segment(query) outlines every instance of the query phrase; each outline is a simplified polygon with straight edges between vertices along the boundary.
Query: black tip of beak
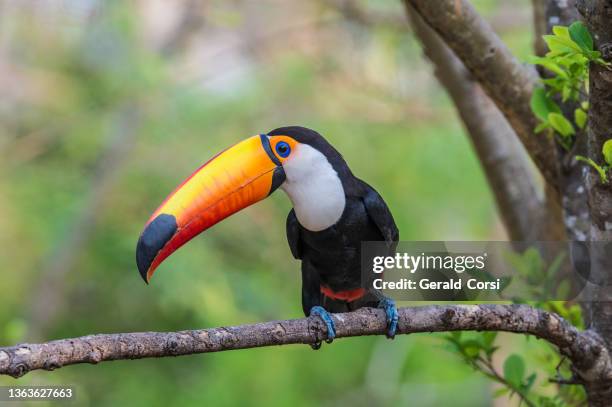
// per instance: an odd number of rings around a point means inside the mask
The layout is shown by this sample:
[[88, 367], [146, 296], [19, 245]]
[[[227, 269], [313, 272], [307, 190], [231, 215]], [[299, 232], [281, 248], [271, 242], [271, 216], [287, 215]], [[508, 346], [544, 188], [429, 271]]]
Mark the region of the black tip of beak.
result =
[[144, 281], [148, 284], [147, 274], [152, 263], [159, 252], [164, 246], [173, 236], [177, 230], [177, 222], [174, 216], [166, 214], [160, 214], [153, 221], [148, 224], [138, 240], [136, 252], [136, 261], [140, 274]]

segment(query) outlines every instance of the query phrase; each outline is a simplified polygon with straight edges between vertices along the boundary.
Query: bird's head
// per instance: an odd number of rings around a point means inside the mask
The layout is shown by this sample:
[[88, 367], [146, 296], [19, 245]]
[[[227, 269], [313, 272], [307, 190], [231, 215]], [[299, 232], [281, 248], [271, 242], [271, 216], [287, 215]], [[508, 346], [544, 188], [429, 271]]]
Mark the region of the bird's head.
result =
[[[312, 184], [313, 178], [329, 177], [332, 183], [340, 183], [340, 174], [349, 171], [339, 153], [321, 136], [315, 131], [301, 127], [282, 127], [267, 133], [250, 137], [221, 152], [209, 160], [178, 186], [163, 202], [147, 222], [137, 244], [136, 258], [139, 271], [145, 281], [149, 282], [155, 270], [163, 260], [194, 237], [227, 217], [265, 198], [282, 186], [297, 207], [303, 194], [305, 200], [313, 193], [303, 186]], [[330, 195], [330, 191], [320, 191], [326, 195]], [[338, 216], [329, 209], [330, 216]]]

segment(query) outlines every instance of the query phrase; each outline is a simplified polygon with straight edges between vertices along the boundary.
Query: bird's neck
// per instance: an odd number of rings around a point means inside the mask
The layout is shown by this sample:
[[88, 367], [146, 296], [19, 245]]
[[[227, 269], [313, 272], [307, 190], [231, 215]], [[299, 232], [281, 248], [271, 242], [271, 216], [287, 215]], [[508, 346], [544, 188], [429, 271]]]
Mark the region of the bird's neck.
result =
[[286, 168], [286, 180], [281, 187], [292, 201], [298, 222], [307, 230], [315, 232], [324, 230], [334, 225], [340, 220], [346, 205], [346, 197], [342, 183], [337, 173], [327, 160], [319, 160], [317, 156], [313, 156], [311, 165], [290, 167]]

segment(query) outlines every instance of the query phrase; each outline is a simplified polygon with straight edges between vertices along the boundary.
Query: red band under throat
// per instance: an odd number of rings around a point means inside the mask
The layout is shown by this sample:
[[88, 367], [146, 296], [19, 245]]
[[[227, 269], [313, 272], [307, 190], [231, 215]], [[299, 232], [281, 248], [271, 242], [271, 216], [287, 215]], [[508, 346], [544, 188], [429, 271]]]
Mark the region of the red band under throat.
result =
[[340, 300], [348, 302], [354, 301], [364, 296], [367, 291], [363, 288], [359, 288], [350, 290], [342, 291], [334, 291], [328, 287], [321, 285], [320, 288], [321, 293], [327, 297], [336, 300]]

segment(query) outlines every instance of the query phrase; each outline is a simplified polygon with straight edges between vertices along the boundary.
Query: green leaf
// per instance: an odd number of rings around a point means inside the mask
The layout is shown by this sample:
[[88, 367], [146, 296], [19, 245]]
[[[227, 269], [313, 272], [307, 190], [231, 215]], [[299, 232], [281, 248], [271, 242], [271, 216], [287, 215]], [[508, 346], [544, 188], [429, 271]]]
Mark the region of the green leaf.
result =
[[584, 51], [593, 51], [593, 41], [592, 37], [587, 28], [582, 22], [578, 21], [570, 25], [569, 30], [568, 28], [570, 38]]
[[568, 137], [576, 133], [575, 132], [574, 128], [570, 121], [565, 118], [562, 114], [558, 113], [548, 113], [548, 121], [551, 125], [560, 135], [564, 137]]
[[562, 78], [557, 76], [557, 77], [542, 80], [542, 82], [546, 85], [547, 85], [554, 90], [560, 92], [566, 81]]
[[512, 354], [505, 360], [503, 368], [504, 373], [504, 377], [514, 388], [518, 389], [522, 384], [525, 373], [525, 365], [522, 357], [516, 354]]
[[497, 332], [483, 332], [481, 336], [481, 340], [482, 342], [483, 348], [487, 349], [491, 348], [497, 336]]
[[563, 37], [566, 38], [570, 38], [569, 31], [568, 27], [564, 26], [553, 26], [552, 31], [555, 36]]
[[600, 166], [590, 158], [579, 155], [576, 155], [575, 158], [578, 161], [585, 162], [597, 171], [600, 177], [601, 182], [605, 184], [606, 183], [608, 183], [608, 179], [606, 171]]
[[583, 110], [581, 108], [577, 108], [574, 112], [574, 120], [576, 124], [580, 129], [584, 129], [586, 125], [587, 119], [587, 113]]
[[568, 77], [568, 75], [561, 66], [554, 61], [548, 58], [539, 57], [535, 56], [531, 56], [528, 60], [529, 63], [534, 64], [540, 65], [559, 76], [566, 78]]
[[608, 139], [603, 145], [602, 152], [606, 163], [610, 166], [612, 166], [612, 139]]
[[524, 388], [524, 392], [527, 393], [531, 390], [531, 388], [535, 382], [537, 375], [536, 373], [532, 373], [527, 379]]
[[601, 53], [597, 51], [593, 51], [590, 55], [589, 53], [589, 58], [594, 62], [600, 65], [602, 65], [608, 67], [611, 65], [612, 65], [612, 63], [608, 62], [601, 58]]
[[564, 86], [562, 90], [562, 102], [566, 102], [571, 96], [572, 90], [571, 86]]
[[583, 51], [581, 49], [572, 39], [564, 37], [552, 35], [544, 35], [543, 38], [551, 52], [546, 55], [549, 56], [553, 56], [562, 55], [570, 53], [580, 53]]
[[534, 88], [531, 98], [530, 105], [532, 110], [537, 117], [544, 121], [548, 121], [548, 115], [551, 113], [560, 113], [561, 111], [559, 107], [547, 94], [546, 90], [542, 87]]

